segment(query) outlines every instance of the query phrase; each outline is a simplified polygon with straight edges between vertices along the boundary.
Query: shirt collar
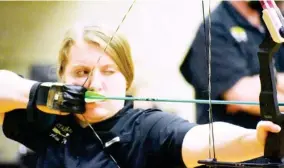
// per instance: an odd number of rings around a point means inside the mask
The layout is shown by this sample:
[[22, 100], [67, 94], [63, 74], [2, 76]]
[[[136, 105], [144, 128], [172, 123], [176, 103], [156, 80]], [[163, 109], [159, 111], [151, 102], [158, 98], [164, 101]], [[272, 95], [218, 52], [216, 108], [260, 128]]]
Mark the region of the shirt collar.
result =
[[261, 27], [258, 28], [254, 26], [243, 16], [233, 7], [229, 1], [222, 1], [223, 5], [223, 9], [229, 14], [227, 15], [231, 15], [234, 20], [235, 20], [237, 24], [242, 25], [242, 27], [247, 28], [252, 28], [257, 30], [261, 33], [265, 33], [265, 28], [263, 20], [261, 18]]

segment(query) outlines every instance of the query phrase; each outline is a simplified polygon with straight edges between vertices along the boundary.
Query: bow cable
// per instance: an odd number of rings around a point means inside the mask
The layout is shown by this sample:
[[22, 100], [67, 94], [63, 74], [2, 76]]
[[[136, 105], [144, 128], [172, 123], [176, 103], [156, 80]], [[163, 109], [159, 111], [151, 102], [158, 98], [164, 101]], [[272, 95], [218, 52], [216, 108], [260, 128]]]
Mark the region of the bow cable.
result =
[[[208, 95], [209, 107], [208, 111], [209, 123], [209, 158], [214, 159], [212, 160], [216, 160], [215, 147], [214, 137], [213, 118], [212, 111], [211, 92], [212, 88], [211, 87], [211, 2], [212, 1], [208, 0], [209, 5], [208, 6], [209, 13], [208, 11], [208, 27], [206, 30], [206, 26], [205, 9], [204, 0], [202, 0], [202, 6], [204, 31], [205, 43], [205, 51], [207, 55], [208, 59]], [[211, 149], [213, 152], [213, 158], [212, 158]], [[208, 28], [208, 32], [207, 34], [207, 30]], [[208, 39], [207, 37], [208, 34]]]

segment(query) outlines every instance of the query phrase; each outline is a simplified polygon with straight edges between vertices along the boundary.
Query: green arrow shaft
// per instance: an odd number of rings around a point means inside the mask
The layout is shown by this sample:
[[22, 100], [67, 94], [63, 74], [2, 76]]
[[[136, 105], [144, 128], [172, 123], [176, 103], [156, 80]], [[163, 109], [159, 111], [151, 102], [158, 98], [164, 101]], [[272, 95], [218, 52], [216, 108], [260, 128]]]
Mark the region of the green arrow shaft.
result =
[[[88, 96], [84, 97], [87, 99], [104, 100], [125, 100], [140, 101], [144, 101], [163, 102], [173, 102], [184, 103], [188, 103], [207, 104], [233, 104], [250, 105], [259, 105], [259, 102], [247, 101], [234, 101], [216, 100], [212, 100], [194, 99], [174, 99], [156, 98], [151, 98], [133, 97], [115, 97], [97, 96]], [[280, 103], [277, 105], [281, 106], [284, 106], [284, 103]]]

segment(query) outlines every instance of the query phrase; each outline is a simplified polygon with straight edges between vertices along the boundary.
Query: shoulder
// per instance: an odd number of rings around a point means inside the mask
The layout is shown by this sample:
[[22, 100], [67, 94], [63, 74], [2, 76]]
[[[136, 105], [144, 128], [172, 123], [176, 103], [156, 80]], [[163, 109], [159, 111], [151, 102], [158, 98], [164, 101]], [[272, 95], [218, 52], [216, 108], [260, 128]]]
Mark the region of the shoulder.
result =
[[[205, 19], [200, 25], [198, 29], [198, 33], [196, 33], [202, 37], [208, 34], [209, 23], [210, 25], [210, 30], [212, 35], [222, 36], [226, 37], [230, 37], [230, 31], [231, 27], [236, 26], [237, 22], [236, 21], [236, 15], [234, 9], [231, 5], [230, 2], [222, 1], [222, 3], [221, 1], [210, 15], [210, 18], [208, 15]], [[205, 28], [206, 30], [206, 31], [204, 30]]]
[[174, 129], [180, 129], [184, 128], [184, 129], [188, 130], [195, 126], [197, 124], [191, 123], [189, 121], [182, 118], [175, 114], [168, 112], [162, 111], [158, 109], [132, 109], [128, 111], [126, 115], [124, 115], [121, 124], [119, 124], [121, 128], [130, 128], [139, 127], [140, 131], [147, 132], [155, 130], [156, 131], [169, 128]]
[[[138, 150], [130, 150], [135, 152], [130, 154], [133, 156], [136, 152], [138, 153], [145, 152], [149, 153], [144, 157], [147, 157], [147, 165], [155, 165], [155, 164], [168, 166], [179, 165], [183, 165], [181, 154], [182, 143], [187, 132], [197, 124], [192, 123], [172, 113], [162, 111], [158, 109], [149, 109], [145, 110], [141, 109], [136, 109], [131, 111], [124, 116], [126, 118], [126, 122], [123, 122], [123, 126], [128, 132], [124, 135], [127, 135], [131, 137], [132, 148]], [[135, 148], [135, 146], [139, 146], [139, 148]], [[156, 167], [154, 166], [148, 166], [151, 167]]]

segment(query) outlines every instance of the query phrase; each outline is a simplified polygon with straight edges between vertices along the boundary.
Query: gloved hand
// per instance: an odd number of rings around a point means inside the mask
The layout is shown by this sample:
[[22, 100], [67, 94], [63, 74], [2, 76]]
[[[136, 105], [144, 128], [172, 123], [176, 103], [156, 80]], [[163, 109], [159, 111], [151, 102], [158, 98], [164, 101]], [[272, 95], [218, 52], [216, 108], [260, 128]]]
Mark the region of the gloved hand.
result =
[[37, 108], [44, 112], [55, 114], [59, 112], [68, 113], [84, 113], [85, 111], [85, 93], [87, 89], [81, 86], [71, 85], [67, 85], [60, 83], [56, 83], [44, 82], [42, 83], [38, 82], [40, 83], [35, 83], [30, 90], [29, 101], [27, 108], [28, 115], [28, 119], [33, 120], [33, 118], [35, 118], [37, 112]]
[[[59, 87], [59, 90], [55, 90], [59, 93], [55, 93], [53, 99], [51, 96], [51, 98], [53, 102], [50, 102], [51, 104], [50, 108], [61, 111], [61, 112], [80, 113], [84, 113], [85, 111], [85, 93], [87, 90], [87, 89], [81, 86], [71, 85], [64, 85], [60, 86], [56, 86]], [[58, 95], [59, 96], [57, 100], [55, 99]], [[50, 90], [53, 89], [51, 86]]]

